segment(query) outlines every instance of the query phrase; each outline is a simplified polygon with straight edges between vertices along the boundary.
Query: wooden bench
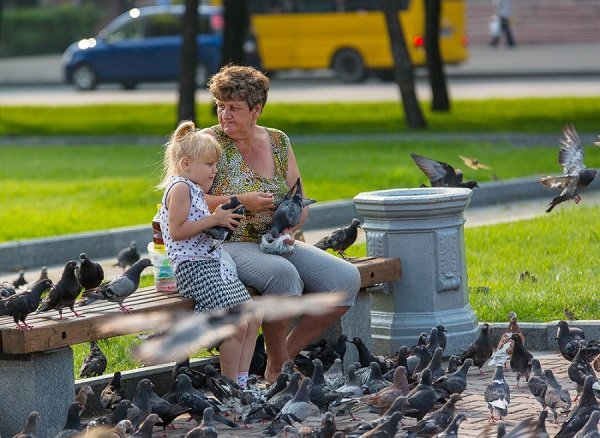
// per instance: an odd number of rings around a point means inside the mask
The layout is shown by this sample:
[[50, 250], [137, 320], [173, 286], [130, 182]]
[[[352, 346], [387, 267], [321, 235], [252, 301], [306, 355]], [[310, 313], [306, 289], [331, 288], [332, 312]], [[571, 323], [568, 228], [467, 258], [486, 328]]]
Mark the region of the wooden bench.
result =
[[[13, 397], [0, 397], [0, 416], [7, 425], [0, 425], [0, 435], [12, 436], [22, 428], [24, 418], [11, 418], [10, 411], [29, 412], [36, 408], [42, 415], [42, 429], [48, 430], [48, 436], [54, 436], [63, 426], [64, 418], [56, 413], [66, 412], [74, 394], [73, 369], [73, 355], [70, 346], [98, 339], [96, 328], [101, 323], [109, 323], [114, 314], [121, 314], [117, 304], [99, 301], [90, 305], [75, 308], [85, 316], [76, 319], [68, 309], [63, 312], [68, 319], [59, 320], [57, 311], [29, 315], [27, 322], [35, 327], [30, 330], [21, 330], [16, 328], [12, 317], [0, 317], [0, 386], [19, 395], [16, 402]], [[358, 268], [361, 276], [361, 292], [354, 307], [342, 318], [355, 324], [356, 320], [360, 320], [363, 326], [362, 332], [353, 331], [350, 335], [370, 340], [370, 333], [364, 321], [370, 321], [370, 298], [367, 290], [382, 283], [401, 279], [401, 264], [399, 259], [370, 257], [362, 257], [347, 260]], [[153, 286], [139, 289], [124, 303], [136, 313], [145, 313], [160, 310], [193, 310], [194, 301], [175, 293], [160, 293]], [[23, 379], [30, 379], [34, 386], [23, 386]], [[342, 320], [337, 330], [346, 331]], [[117, 335], [134, 334], [126, 330]]]

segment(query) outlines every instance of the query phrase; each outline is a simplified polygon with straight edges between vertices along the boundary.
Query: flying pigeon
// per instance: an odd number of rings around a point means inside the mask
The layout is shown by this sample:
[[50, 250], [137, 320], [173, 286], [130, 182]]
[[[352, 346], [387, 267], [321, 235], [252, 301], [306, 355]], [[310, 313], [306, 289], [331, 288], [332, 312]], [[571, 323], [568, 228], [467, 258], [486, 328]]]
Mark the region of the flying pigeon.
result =
[[555, 190], [561, 190], [560, 194], [552, 199], [546, 211], [551, 212], [554, 207], [559, 204], [572, 198], [577, 205], [581, 199], [580, 192], [592, 183], [597, 175], [597, 170], [586, 168], [583, 161], [584, 157], [584, 150], [575, 128], [572, 124], [567, 124], [563, 129], [564, 138], [560, 141], [561, 145], [558, 160], [563, 168], [563, 172], [562, 176], [555, 177], [549, 176], [541, 178], [540, 183], [545, 186]]
[[7, 298], [0, 300], [0, 315], [7, 315], [12, 316], [19, 329], [29, 329], [33, 327], [25, 322], [26, 317], [37, 309], [39, 305], [42, 293], [51, 288], [52, 284], [51, 280], [47, 279], [35, 283], [30, 290], [25, 291], [12, 295]]
[[110, 322], [102, 323], [99, 328], [100, 333], [107, 335], [121, 331], [124, 326], [131, 332], [141, 332], [147, 330], [158, 330], [162, 335], [146, 341], [136, 348], [135, 355], [144, 362], [163, 363], [170, 360], [175, 361], [185, 358], [201, 349], [217, 344], [235, 334], [240, 321], [257, 316], [264, 321], [271, 321], [288, 318], [302, 314], [320, 315], [327, 312], [333, 307], [337, 307], [344, 298], [344, 293], [332, 292], [334, 293], [315, 293], [300, 297], [260, 296], [231, 309], [199, 314], [191, 312], [162, 310], [141, 315], [131, 314], [113, 317]]
[[18, 288], [27, 284], [28, 284], [24, 276], [25, 275], [25, 271], [21, 270], [18, 275], [18, 277], [14, 280], [12, 282], [13, 287]]
[[104, 278], [104, 271], [100, 263], [94, 262], [88, 257], [86, 253], [81, 253], [79, 256], [80, 260], [80, 264], [76, 269], [75, 273], [78, 281], [85, 293], [86, 290], [97, 288], [102, 282]]
[[426, 157], [411, 153], [412, 158], [418, 166], [428, 178], [432, 187], [463, 187], [472, 189], [475, 187], [479, 187], [476, 181], [462, 182], [463, 175], [462, 171], [458, 169], [455, 169], [447, 163], [431, 159]]
[[135, 263], [120, 276], [107, 283], [101, 285], [93, 292], [84, 296], [84, 297], [79, 303], [80, 306], [88, 305], [98, 300], [106, 300], [110, 302], [116, 302], [122, 311], [127, 313], [133, 309], [124, 306], [123, 302], [138, 289], [142, 271], [146, 268], [152, 265], [150, 258], [143, 258]]
[[304, 199], [303, 194], [302, 185], [299, 177], [297, 181], [290, 189], [283, 199], [279, 204], [274, 212], [270, 231], [271, 237], [276, 238], [283, 234], [289, 234], [291, 229], [299, 225], [302, 213], [304, 207], [315, 202], [313, 199]]
[[463, 161], [466, 166], [475, 170], [481, 170], [479, 169], [487, 170], [491, 170], [491, 167], [482, 163], [476, 158], [467, 157], [459, 154], [459, 158]]
[[137, 248], [137, 244], [135, 241], [131, 241], [128, 247], [122, 249], [118, 252], [117, 257], [117, 262], [112, 266], [119, 266], [125, 269], [140, 260], [140, 255]]
[[76, 299], [80, 292], [80, 285], [75, 275], [75, 270], [77, 267], [77, 261], [71, 260], [65, 265], [60, 279], [51, 289], [46, 299], [41, 303], [40, 307], [36, 313], [45, 312], [54, 309], [59, 312], [59, 319], [64, 319], [62, 313], [64, 307], [68, 307], [76, 317], [82, 317], [74, 309], [74, 304]]
[[102, 375], [106, 369], [107, 365], [107, 358], [98, 345], [97, 341], [90, 341], [90, 351], [88, 355], [84, 360], [81, 367], [80, 372], [80, 378], [87, 378]]
[[[232, 232], [229, 228], [221, 226], [216, 226], [204, 231], [206, 232], [210, 237], [219, 241], [210, 248], [208, 252], [211, 253], [223, 242], [227, 240], [231, 237]], [[243, 207], [237, 196], [231, 196], [229, 201], [223, 204], [221, 207], [224, 210], [228, 210], [235, 209], [232, 213], [243, 215], [245, 214], [245, 208]]]
[[321, 250], [331, 249], [337, 252], [341, 257], [345, 259], [345, 250], [351, 246], [356, 241], [358, 234], [358, 230], [361, 226], [359, 219], [354, 218], [348, 226], [334, 230], [332, 233], [320, 239], [315, 245], [318, 248], [323, 249]]

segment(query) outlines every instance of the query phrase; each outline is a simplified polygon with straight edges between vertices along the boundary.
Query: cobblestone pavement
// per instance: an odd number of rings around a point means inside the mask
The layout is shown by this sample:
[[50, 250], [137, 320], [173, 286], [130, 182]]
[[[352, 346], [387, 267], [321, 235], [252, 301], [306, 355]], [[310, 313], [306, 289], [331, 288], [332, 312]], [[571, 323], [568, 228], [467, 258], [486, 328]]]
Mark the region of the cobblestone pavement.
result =
[[[487, 374], [481, 377], [477, 368], [471, 368], [467, 377], [468, 389], [462, 394], [463, 398], [457, 405], [457, 413], [464, 413], [467, 417], [467, 421], [463, 422], [459, 430], [459, 437], [495, 437], [497, 433], [497, 424], [489, 422], [489, 411], [483, 397], [485, 387], [491, 379], [492, 373], [491, 369], [483, 370]], [[519, 422], [532, 416], [537, 417], [541, 407], [529, 391], [526, 384], [523, 380], [520, 388], [516, 389], [516, 381], [515, 374], [509, 369], [505, 369], [505, 377], [511, 389], [511, 401], [508, 415], [504, 420], [508, 432]], [[567, 375], [568, 362], [557, 353], [545, 351], [532, 353], [540, 360], [543, 369], [552, 369], [558, 381], [571, 392], [572, 399], [575, 395], [574, 384], [570, 381]], [[267, 427], [255, 424], [248, 429], [232, 430], [218, 423], [219, 437], [229, 438], [246, 437], [263, 437], [262, 432]], [[174, 423], [177, 429], [167, 429], [167, 438], [179, 438], [196, 425], [186, 414], [178, 418]], [[338, 430], [356, 426], [359, 421], [352, 420], [348, 414], [341, 414], [336, 417], [336, 423]], [[551, 412], [546, 422], [547, 432], [553, 437], [558, 431], [561, 424], [566, 418], [566, 413], [558, 417], [559, 425], [553, 424]], [[303, 421], [302, 426], [317, 426], [320, 422], [320, 417], [316, 414]], [[368, 420], [376, 418], [376, 414], [367, 413], [360, 409], [353, 414], [358, 418]], [[162, 428], [155, 428], [153, 437], [163, 437]], [[406, 417], [403, 421], [405, 425], [415, 424], [416, 420]], [[397, 437], [407, 436], [405, 431], [399, 431]]]

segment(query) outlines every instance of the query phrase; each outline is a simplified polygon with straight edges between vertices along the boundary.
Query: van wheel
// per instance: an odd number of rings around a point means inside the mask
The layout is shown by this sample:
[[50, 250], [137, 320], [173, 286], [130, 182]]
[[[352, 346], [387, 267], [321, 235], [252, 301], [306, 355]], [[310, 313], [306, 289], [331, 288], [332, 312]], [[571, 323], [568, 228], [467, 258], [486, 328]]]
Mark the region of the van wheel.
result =
[[76, 88], [80, 90], [85, 90], [87, 91], [95, 89], [97, 84], [97, 78], [95, 73], [91, 67], [85, 64], [81, 64], [74, 69], [73, 74], [73, 83]]
[[199, 63], [196, 68], [195, 80], [196, 88], [200, 89], [201, 88], [205, 88], [208, 82], [209, 78], [208, 68], [203, 64]]
[[363, 60], [359, 53], [354, 50], [348, 49], [344, 49], [337, 53], [333, 58], [332, 67], [338, 79], [344, 82], [359, 82], [365, 79], [367, 72]]

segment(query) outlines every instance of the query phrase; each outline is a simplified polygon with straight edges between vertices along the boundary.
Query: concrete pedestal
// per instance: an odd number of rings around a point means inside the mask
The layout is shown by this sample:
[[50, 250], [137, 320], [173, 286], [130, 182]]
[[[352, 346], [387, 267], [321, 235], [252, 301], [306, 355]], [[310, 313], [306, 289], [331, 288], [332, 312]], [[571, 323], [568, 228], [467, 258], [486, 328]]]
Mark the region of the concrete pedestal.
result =
[[389, 283], [384, 294], [376, 294], [371, 297], [371, 330], [374, 353], [388, 355], [403, 345], [413, 346], [421, 332], [430, 333], [432, 327], [442, 324], [446, 327], [448, 340], [446, 356], [461, 351], [472, 341], [477, 330], [477, 320], [469, 303], [464, 245], [464, 210], [470, 202], [471, 189], [453, 188], [419, 188], [415, 189], [398, 189], [361, 193], [354, 198], [357, 210], [364, 218], [363, 229], [366, 235], [367, 253], [371, 256], [400, 258], [402, 265], [402, 279]]
[[0, 436], [11, 437], [21, 431], [31, 411], [38, 411], [41, 417], [38, 438], [53, 438], [64, 426], [69, 406], [74, 400], [74, 383], [73, 354], [70, 346], [41, 353], [37, 353], [19, 356], [0, 356], [0, 426]]

